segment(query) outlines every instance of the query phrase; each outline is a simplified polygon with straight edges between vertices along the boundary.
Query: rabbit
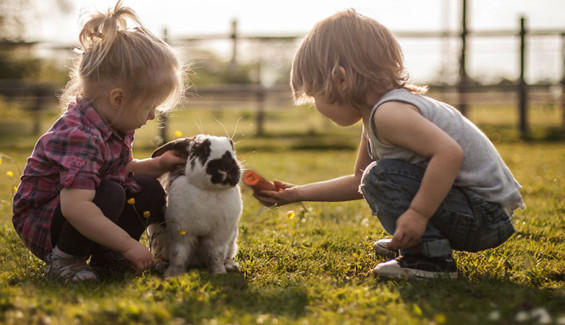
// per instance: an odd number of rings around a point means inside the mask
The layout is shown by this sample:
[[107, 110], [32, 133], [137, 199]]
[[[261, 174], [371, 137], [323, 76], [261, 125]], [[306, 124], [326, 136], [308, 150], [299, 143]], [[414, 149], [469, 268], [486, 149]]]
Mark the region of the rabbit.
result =
[[151, 157], [156, 157], [168, 150], [175, 150], [188, 159], [183, 168], [162, 176], [161, 181], [168, 194], [164, 225], [152, 225], [150, 231], [150, 246], [164, 274], [165, 278], [175, 277], [186, 271], [188, 267], [208, 267], [210, 274], [215, 275], [239, 269], [239, 265], [234, 259], [238, 251], [238, 222], [243, 209], [239, 184], [242, 167], [236, 158], [233, 142], [230, 138], [207, 135], [197, 135], [189, 138], [180, 138], [165, 144], [154, 151]]

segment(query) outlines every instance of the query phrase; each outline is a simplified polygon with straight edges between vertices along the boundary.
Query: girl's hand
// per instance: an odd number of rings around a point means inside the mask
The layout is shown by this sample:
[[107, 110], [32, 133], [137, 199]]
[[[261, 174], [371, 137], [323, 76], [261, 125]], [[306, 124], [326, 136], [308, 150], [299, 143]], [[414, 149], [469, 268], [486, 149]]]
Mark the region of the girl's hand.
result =
[[131, 244], [127, 250], [121, 253], [125, 258], [133, 264], [135, 271], [139, 274], [151, 267], [155, 263], [153, 255], [146, 246], [132, 238]]
[[273, 183], [277, 188], [283, 190], [277, 191], [262, 191], [257, 194], [252, 195], [264, 205], [269, 207], [272, 206], [281, 206], [286, 204], [293, 203], [299, 201], [299, 194], [298, 196], [299, 187], [294, 185], [275, 180]]
[[387, 249], [392, 250], [405, 249], [417, 245], [423, 235], [429, 219], [410, 207], [405, 213], [400, 216], [396, 223], [396, 229], [392, 239], [388, 245]]
[[179, 168], [183, 168], [186, 163], [187, 159], [186, 155], [183, 155], [177, 151], [173, 150], [168, 150], [161, 155], [152, 159], [158, 159], [159, 167], [163, 172], [173, 171]]

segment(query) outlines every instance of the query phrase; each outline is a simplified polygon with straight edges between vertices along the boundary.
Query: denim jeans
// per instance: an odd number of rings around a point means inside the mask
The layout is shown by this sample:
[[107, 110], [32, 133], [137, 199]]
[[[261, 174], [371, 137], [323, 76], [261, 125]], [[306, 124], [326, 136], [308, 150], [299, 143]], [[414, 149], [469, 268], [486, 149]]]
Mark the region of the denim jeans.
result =
[[[473, 252], [495, 247], [506, 241], [515, 231], [511, 219], [499, 204], [486, 201], [480, 195], [466, 188], [453, 186], [436, 212], [429, 221], [422, 238], [416, 246], [401, 250], [401, 255], [420, 254], [430, 257], [439, 257], [451, 255], [452, 249]], [[397, 220], [408, 208], [420, 186], [425, 170], [419, 167], [400, 160], [383, 159], [368, 166], [364, 173], [360, 188], [374, 215], [378, 217], [384, 229], [390, 234], [394, 234]]]

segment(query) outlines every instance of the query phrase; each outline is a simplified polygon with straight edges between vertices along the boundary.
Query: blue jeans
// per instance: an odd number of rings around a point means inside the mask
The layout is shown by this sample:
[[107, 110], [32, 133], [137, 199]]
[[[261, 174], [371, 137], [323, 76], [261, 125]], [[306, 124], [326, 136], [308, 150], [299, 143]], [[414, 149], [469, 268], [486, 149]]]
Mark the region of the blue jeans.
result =
[[[496, 203], [488, 202], [475, 192], [465, 188], [453, 186], [448, 194], [428, 223], [423, 236], [418, 245], [410, 248], [401, 250], [401, 255], [421, 254], [430, 257], [439, 257], [451, 255], [452, 249], [474, 252], [498, 246], [507, 240], [515, 231], [511, 219], [500, 205]], [[394, 234], [397, 220], [408, 208], [413, 198], [419, 189], [425, 170], [417, 166], [399, 160], [383, 159], [368, 166], [363, 176], [360, 188], [374, 215], [378, 217], [385, 230], [390, 234]]]

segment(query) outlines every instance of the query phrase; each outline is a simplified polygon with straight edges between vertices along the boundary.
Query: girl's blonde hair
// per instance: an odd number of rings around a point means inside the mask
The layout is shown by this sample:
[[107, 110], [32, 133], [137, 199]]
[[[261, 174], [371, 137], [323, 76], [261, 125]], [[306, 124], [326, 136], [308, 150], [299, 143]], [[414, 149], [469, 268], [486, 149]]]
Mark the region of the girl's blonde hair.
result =
[[[400, 46], [390, 31], [375, 20], [359, 14], [353, 8], [338, 13], [319, 22], [315, 26], [302, 42], [295, 54], [291, 70], [290, 81], [294, 99], [296, 103], [311, 102], [313, 96], [321, 95], [327, 97], [329, 101], [350, 104], [357, 108], [366, 107], [366, 96], [369, 91], [375, 92], [380, 96], [390, 90], [403, 87], [419, 93], [424, 93], [428, 88], [413, 85], [408, 83], [408, 74], [405, 70], [403, 63], [403, 56]], [[345, 90], [341, 85], [345, 79]]]
[[[185, 89], [183, 71], [177, 57], [166, 43], [144, 28], [136, 13], [130, 8], [122, 6], [122, 0], [119, 0], [113, 10], [109, 9], [106, 13], [98, 12], [91, 14], [88, 20], [84, 25], [79, 36], [79, 47], [76, 51], [79, 55], [71, 72], [71, 79], [65, 88], [61, 97], [61, 104], [65, 107], [79, 94], [91, 100], [105, 94], [113, 88], [118, 87], [124, 89], [127, 97], [123, 99], [128, 103], [135, 99], [150, 101], [162, 111], [170, 110], [182, 100]], [[127, 27], [128, 20], [133, 22], [138, 26], [133, 28]]]

